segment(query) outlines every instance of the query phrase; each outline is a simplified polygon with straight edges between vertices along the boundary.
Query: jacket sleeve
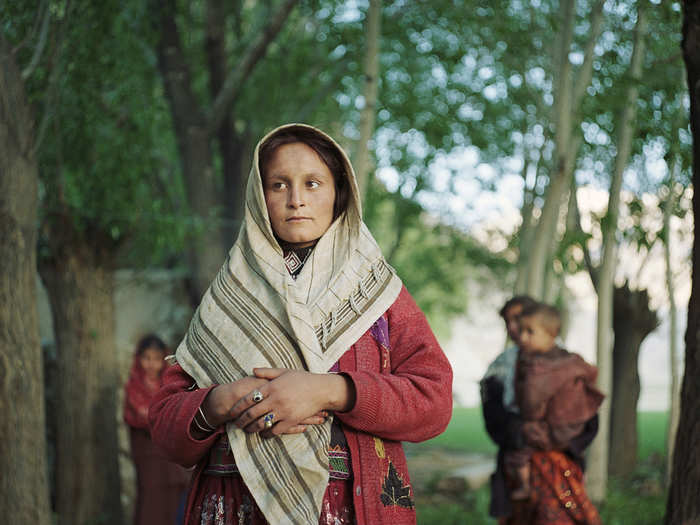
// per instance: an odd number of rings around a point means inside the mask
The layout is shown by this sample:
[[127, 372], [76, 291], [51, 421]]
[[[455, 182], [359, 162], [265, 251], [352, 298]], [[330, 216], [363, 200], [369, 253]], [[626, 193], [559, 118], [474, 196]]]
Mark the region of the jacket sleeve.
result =
[[344, 373], [354, 382], [356, 396], [355, 405], [350, 411], [336, 414], [343, 423], [355, 429], [389, 440], [417, 442], [432, 438], [445, 430], [452, 414], [452, 369], [437, 341], [424, 315], [404, 286], [395, 302], [387, 312], [390, 346], [390, 369], [385, 374], [359, 365], [363, 352], [373, 351], [360, 346], [375, 344], [365, 337], [356, 343], [357, 370]]
[[148, 421], [148, 409], [143, 413], [143, 408], [139, 411], [139, 403], [134, 400], [134, 394], [127, 389], [124, 398], [124, 421], [131, 427], [148, 430], [149, 426]]
[[150, 406], [149, 415], [150, 432], [153, 442], [162, 449], [171, 460], [185, 467], [189, 467], [199, 462], [217, 440], [219, 434], [223, 432], [223, 426], [204, 440], [197, 440], [190, 434], [190, 426], [198, 408], [214, 386], [206, 389], [191, 389], [195, 382], [178, 364], [168, 368], [164, 374], [163, 386], [155, 395]]
[[507, 410], [503, 403], [503, 384], [497, 377], [491, 376], [481, 381], [482, 412], [487, 432], [491, 438], [499, 447], [509, 450], [522, 449], [525, 445], [521, 418], [518, 413]]

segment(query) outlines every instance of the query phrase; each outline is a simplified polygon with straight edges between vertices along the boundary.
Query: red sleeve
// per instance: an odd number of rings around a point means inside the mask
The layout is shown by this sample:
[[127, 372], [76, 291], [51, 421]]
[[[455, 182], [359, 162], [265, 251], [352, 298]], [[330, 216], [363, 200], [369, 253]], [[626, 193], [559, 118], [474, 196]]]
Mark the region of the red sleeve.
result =
[[125, 390], [124, 412], [124, 421], [131, 427], [148, 430], [148, 405], [146, 400], [142, 400], [141, 404], [138, 399], [134, 399], [139, 395], [128, 389]]
[[162, 387], [155, 395], [150, 406], [149, 415], [150, 431], [153, 442], [161, 448], [171, 460], [184, 466], [189, 467], [198, 463], [216, 441], [219, 434], [223, 432], [223, 427], [204, 440], [197, 440], [190, 433], [190, 426], [198, 408], [202, 403], [212, 388], [189, 390], [195, 381], [178, 365], [167, 368], [164, 374]]
[[437, 341], [424, 315], [404, 286], [396, 301], [387, 311], [390, 345], [390, 373], [369, 370], [361, 365], [363, 351], [377, 353], [370, 346], [375, 344], [366, 333], [356, 344], [357, 370], [346, 372], [354, 383], [356, 394], [355, 406], [348, 412], [336, 414], [343, 423], [358, 430], [391, 440], [416, 442], [429, 439], [443, 432], [449, 422], [452, 412], [452, 369]]

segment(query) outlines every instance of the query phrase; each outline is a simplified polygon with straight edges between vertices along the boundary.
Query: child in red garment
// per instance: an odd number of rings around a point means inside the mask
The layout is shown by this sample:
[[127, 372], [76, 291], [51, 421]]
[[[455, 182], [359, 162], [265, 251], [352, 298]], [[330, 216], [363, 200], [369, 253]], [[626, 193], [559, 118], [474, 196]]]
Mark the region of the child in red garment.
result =
[[149, 407], [154, 395], [161, 387], [167, 349], [165, 343], [156, 335], [147, 335], [141, 339], [137, 345], [129, 379], [125, 390], [124, 419], [129, 427], [132, 458], [136, 469], [137, 479], [137, 495], [133, 524], [138, 525], [175, 525], [179, 505], [182, 501], [189, 479], [189, 473], [178, 465], [168, 461], [152, 442], [148, 427], [148, 415]]
[[604, 397], [594, 386], [597, 373], [596, 367], [588, 364], [579, 356], [558, 347], [554, 341], [559, 333], [561, 321], [558, 309], [544, 304], [535, 304], [523, 310], [519, 320], [520, 326], [519, 354], [515, 382], [516, 398], [523, 421], [523, 432], [526, 445], [523, 449], [508, 451], [505, 456], [505, 465], [510, 481], [516, 485], [511, 492], [511, 499], [522, 500], [530, 497], [531, 458], [536, 451], [564, 450], [572, 438], [580, 434], [586, 422], [595, 415]]

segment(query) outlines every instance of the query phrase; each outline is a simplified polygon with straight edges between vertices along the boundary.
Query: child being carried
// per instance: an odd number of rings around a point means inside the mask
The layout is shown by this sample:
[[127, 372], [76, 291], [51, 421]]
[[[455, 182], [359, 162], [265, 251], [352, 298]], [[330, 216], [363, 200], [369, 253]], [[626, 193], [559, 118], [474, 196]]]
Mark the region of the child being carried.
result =
[[594, 416], [605, 396], [594, 386], [598, 368], [587, 363], [578, 355], [567, 351], [557, 346], [555, 341], [561, 327], [561, 319], [558, 310], [551, 306], [539, 303], [523, 309], [519, 318], [520, 328], [519, 346], [520, 350], [517, 363], [515, 382], [516, 397], [523, 423], [524, 448], [505, 451], [504, 459], [507, 477], [513, 486], [510, 496], [516, 500], [528, 499], [530, 492], [530, 460], [534, 451], [564, 450], [571, 439], [580, 434], [586, 422]]

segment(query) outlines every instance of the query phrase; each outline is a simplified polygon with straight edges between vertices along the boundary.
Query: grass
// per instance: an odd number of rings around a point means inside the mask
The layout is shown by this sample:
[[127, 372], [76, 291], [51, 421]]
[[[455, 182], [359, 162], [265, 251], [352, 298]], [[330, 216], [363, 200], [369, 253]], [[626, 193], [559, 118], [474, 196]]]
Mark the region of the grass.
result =
[[[606, 502], [600, 506], [601, 519], [607, 525], [633, 524], [638, 525], [656, 525], [662, 522], [665, 509], [665, 492], [662, 488], [665, 452], [666, 430], [668, 416], [667, 412], [640, 412], [638, 418], [638, 446], [639, 466], [633, 478], [622, 480], [610, 479]], [[409, 456], [435, 449], [441, 449], [463, 453], [495, 454], [497, 450], [486, 433], [480, 408], [456, 407], [446, 432], [434, 439], [418, 444], [406, 444]], [[489, 488], [485, 486], [477, 490], [464, 493], [460, 496], [436, 497], [424, 502], [417, 502], [418, 525], [496, 524], [495, 520], [488, 517]]]
[[[496, 454], [497, 449], [486, 432], [480, 407], [455, 407], [452, 418], [445, 432], [437, 437], [419, 444], [408, 444], [408, 450], [417, 453], [432, 448], [440, 448], [464, 452], [491, 454]], [[638, 417], [638, 455], [640, 460], [644, 460], [652, 454], [665, 455], [666, 428], [668, 417], [667, 412], [639, 412]]]
[[436, 447], [467, 452], [495, 454], [498, 450], [488, 436], [484, 425], [480, 407], [456, 407], [453, 411], [453, 415], [446, 431], [438, 437], [414, 446], [418, 449]]

